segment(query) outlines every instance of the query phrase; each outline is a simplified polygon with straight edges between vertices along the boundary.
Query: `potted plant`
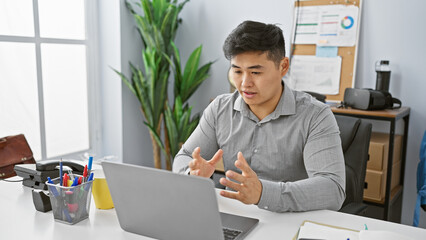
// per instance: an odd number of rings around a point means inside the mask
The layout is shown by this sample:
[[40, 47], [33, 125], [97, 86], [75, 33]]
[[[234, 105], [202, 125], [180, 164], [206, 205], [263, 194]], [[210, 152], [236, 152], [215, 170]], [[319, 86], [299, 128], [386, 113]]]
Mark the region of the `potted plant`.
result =
[[[175, 0], [140, 0], [140, 4], [133, 5], [127, 1], [127, 5], [135, 20], [143, 43], [142, 56], [144, 66], [143, 70], [130, 63], [132, 74], [131, 79], [115, 70], [122, 80], [138, 99], [141, 104], [141, 110], [145, 119], [144, 124], [148, 127], [153, 147], [154, 163], [155, 168], [161, 168], [161, 151], [166, 157], [166, 169], [170, 170], [172, 165], [172, 158], [176, 155], [182, 144], [189, 136], [198, 124], [199, 115], [191, 116], [191, 108], [187, 101], [207, 77], [212, 61], [200, 67], [199, 62], [202, 50], [202, 46], [197, 47], [190, 56], [184, 68], [182, 68], [179, 51], [174, 42], [178, 25], [181, 20], [178, 15], [188, 0], [179, 3]], [[174, 101], [167, 100], [169, 79], [171, 69], [173, 69], [174, 83]], [[161, 137], [161, 127], [163, 123], [164, 129], [164, 138]], [[143, 15], [137, 13], [137, 6], [142, 9]]]

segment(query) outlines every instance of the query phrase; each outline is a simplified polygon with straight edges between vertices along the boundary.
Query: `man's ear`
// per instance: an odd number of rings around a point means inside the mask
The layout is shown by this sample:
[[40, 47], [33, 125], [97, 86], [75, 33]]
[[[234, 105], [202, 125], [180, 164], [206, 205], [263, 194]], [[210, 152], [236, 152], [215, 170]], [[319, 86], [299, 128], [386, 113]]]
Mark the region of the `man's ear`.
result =
[[289, 69], [289, 61], [288, 57], [284, 57], [280, 62], [280, 66], [281, 74], [282, 77], [285, 76]]

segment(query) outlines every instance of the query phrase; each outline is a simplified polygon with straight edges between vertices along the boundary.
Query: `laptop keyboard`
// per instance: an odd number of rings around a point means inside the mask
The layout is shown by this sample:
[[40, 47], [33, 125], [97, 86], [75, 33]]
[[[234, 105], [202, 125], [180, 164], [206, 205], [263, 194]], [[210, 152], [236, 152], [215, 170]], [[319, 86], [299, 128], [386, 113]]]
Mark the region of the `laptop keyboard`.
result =
[[223, 228], [224, 238], [226, 240], [232, 240], [237, 238], [237, 237], [241, 232], [242, 231], [227, 228]]

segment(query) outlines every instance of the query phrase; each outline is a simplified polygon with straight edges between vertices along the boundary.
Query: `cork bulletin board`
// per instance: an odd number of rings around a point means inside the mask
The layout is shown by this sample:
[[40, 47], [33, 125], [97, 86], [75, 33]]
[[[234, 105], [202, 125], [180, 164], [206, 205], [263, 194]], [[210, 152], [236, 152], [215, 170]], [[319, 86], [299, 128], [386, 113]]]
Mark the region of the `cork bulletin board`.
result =
[[[352, 46], [338, 46], [337, 55], [341, 57], [341, 64], [340, 75], [339, 90], [338, 94], [334, 95], [326, 95], [326, 101], [343, 101], [344, 92], [346, 88], [353, 88], [355, 83], [355, 76], [357, 56], [357, 47], [359, 39], [359, 32], [361, 20], [361, 12], [362, 0], [354, 0], [350, 1], [346, 0], [312, 0], [304, 1], [295, 1], [294, 4], [295, 10], [296, 7], [319, 6], [328, 5], [326, 6], [335, 5], [358, 6], [358, 20], [356, 28], [356, 35], [355, 44]], [[292, 49], [292, 56], [301, 55], [310, 55], [315, 56], [316, 54], [317, 44], [295, 44], [293, 43], [291, 47]], [[294, 39], [295, 27], [293, 27], [292, 40]]]

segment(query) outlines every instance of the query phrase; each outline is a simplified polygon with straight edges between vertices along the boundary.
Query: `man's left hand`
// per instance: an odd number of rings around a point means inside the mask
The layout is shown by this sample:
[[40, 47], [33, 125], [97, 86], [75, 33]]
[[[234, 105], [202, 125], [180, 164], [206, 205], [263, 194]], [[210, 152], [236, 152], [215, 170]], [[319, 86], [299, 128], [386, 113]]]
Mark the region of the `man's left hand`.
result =
[[220, 178], [220, 183], [225, 186], [235, 190], [236, 192], [225, 191], [221, 191], [220, 194], [225, 197], [229, 198], [236, 199], [246, 204], [257, 204], [260, 199], [262, 191], [262, 185], [256, 174], [250, 167], [243, 156], [243, 155], [240, 151], [238, 154], [238, 160], [235, 161], [235, 166], [242, 171], [242, 175], [233, 171], [229, 170], [226, 172], [226, 176], [230, 179], [237, 181], [238, 183], [229, 180], [225, 178]]

